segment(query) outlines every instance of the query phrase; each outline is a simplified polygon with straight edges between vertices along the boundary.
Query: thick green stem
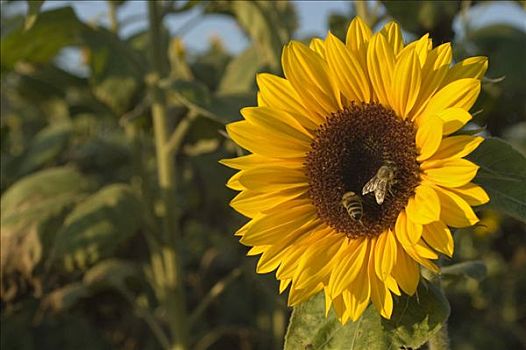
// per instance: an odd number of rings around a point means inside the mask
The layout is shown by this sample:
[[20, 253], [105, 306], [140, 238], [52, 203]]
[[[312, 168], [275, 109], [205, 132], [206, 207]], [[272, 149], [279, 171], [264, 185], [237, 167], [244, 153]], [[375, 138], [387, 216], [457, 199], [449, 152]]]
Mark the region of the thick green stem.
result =
[[428, 343], [429, 349], [430, 350], [450, 350], [449, 341], [447, 326], [447, 321], [440, 330], [432, 336]]
[[167, 111], [164, 91], [159, 86], [159, 80], [166, 74], [162, 58], [161, 35], [161, 29], [162, 19], [158, 1], [148, 1], [150, 28], [150, 37], [152, 60], [151, 92], [152, 96], [152, 112], [158, 172], [158, 179], [163, 207], [162, 217], [163, 221], [163, 228], [159, 248], [154, 251], [151, 256], [154, 287], [160, 303], [167, 314], [171, 336], [171, 348], [175, 350], [185, 350], [188, 346], [188, 333], [182, 270], [177, 249], [178, 237], [175, 216], [175, 171], [172, 157], [166, 146], [168, 139]]

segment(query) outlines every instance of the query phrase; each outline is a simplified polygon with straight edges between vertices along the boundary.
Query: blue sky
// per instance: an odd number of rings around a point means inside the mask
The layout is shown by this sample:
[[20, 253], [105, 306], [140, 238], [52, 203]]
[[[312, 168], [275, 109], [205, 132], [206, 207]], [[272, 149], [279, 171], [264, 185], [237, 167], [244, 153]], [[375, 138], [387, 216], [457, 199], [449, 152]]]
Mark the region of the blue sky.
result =
[[[226, 48], [233, 52], [240, 52], [246, 47], [247, 41], [244, 35], [234, 21], [226, 16], [218, 15], [207, 15], [203, 20], [195, 21], [183, 35], [183, 39], [190, 50], [204, 50], [208, 45], [209, 37], [218, 36], [222, 38]], [[299, 18], [299, 35], [312, 34], [324, 36], [328, 29], [327, 19], [330, 12], [347, 13], [352, 5], [349, 1], [295, 1]], [[44, 5], [43, 10], [69, 5], [73, 6], [77, 14], [82, 20], [90, 22], [96, 21], [107, 25], [107, 5], [105, 1], [80, 1], [48, 0]], [[139, 0], [130, 0], [121, 7], [118, 15], [119, 21], [124, 21], [128, 18], [139, 18], [134, 23], [125, 25], [121, 34], [127, 35], [147, 26], [146, 2]], [[180, 15], [168, 16], [167, 23], [172, 33], [177, 32], [180, 27], [198, 15], [198, 10], [193, 10]]]
[[[228, 51], [235, 53], [242, 51], [248, 43], [247, 38], [232, 18], [222, 15], [213, 15], [199, 16], [199, 8], [181, 14], [168, 16], [166, 23], [172, 35], [179, 34], [181, 26], [185, 28], [182, 38], [189, 52], [204, 51], [209, 45], [210, 38], [219, 37]], [[292, 0], [296, 7], [299, 21], [299, 27], [296, 35], [300, 38], [307, 36], [314, 36], [325, 37], [328, 30], [328, 18], [330, 13], [349, 14], [352, 6], [352, 1], [334, 1]], [[509, 23], [526, 32], [526, 10], [513, 1], [489, 1], [480, 3], [470, 9], [468, 16], [470, 27], [474, 29], [478, 26], [493, 23]], [[86, 22], [108, 25], [108, 8], [106, 0], [47, 0], [41, 9], [45, 11], [54, 8], [66, 6], [72, 6], [79, 18]], [[119, 8], [118, 17], [121, 24], [121, 35], [126, 36], [146, 28], [148, 24], [147, 11], [147, 3], [143, 0], [129, 0]], [[86, 74], [85, 69], [78, 64], [80, 57], [79, 49], [74, 48], [65, 48], [57, 59], [65, 69], [74, 71], [78, 74]], [[22, 11], [27, 11], [26, 2], [18, 1], [17, 8]], [[457, 33], [462, 33], [462, 27], [457, 20], [454, 26]]]
[[[234, 21], [226, 16], [218, 15], [208, 15], [202, 19], [193, 21], [192, 18], [198, 17], [198, 9], [179, 15], [168, 16], [167, 24], [173, 35], [187, 22], [192, 21], [192, 25], [184, 32], [183, 39], [187, 47], [191, 50], [201, 51], [207, 47], [210, 38], [214, 36], [221, 38], [226, 48], [234, 53], [241, 51], [246, 47], [247, 41], [244, 35]], [[333, 12], [347, 14], [352, 5], [351, 1], [293, 1], [296, 6], [299, 18], [299, 27], [298, 36], [312, 35], [325, 36], [328, 29], [327, 16]], [[509, 1], [482, 2], [470, 11], [471, 25], [475, 27], [482, 24], [503, 22], [510, 23], [526, 31], [526, 11], [515, 2]], [[90, 0], [80, 1], [58, 0], [48, 0], [44, 5], [44, 10], [68, 5], [72, 5], [80, 18], [85, 21], [107, 24], [107, 1], [96, 1]], [[121, 8], [119, 12], [119, 20], [125, 22], [132, 17], [136, 20], [124, 26], [121, 34], [127, 35], [147, 26], [146, 2], [141, 0], [129, 0]]]

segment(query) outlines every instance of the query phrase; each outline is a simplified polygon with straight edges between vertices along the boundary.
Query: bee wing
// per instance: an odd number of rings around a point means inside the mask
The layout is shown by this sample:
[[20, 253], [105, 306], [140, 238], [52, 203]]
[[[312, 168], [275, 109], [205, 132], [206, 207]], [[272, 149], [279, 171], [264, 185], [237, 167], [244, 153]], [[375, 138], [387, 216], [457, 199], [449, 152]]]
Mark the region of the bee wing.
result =
[[364, 186], [362, 190], [362, 195], [365, 195], [376, 190], [376, 187], [377, 189], [379, 179], [375, 176], [368, 181]]
[[375, 193], [375, 197], [377, 204], [381, 205], [383, 202], [384, 201], [387, 189], [387, 181], [378, 181], [377, 188], [376, 186]]

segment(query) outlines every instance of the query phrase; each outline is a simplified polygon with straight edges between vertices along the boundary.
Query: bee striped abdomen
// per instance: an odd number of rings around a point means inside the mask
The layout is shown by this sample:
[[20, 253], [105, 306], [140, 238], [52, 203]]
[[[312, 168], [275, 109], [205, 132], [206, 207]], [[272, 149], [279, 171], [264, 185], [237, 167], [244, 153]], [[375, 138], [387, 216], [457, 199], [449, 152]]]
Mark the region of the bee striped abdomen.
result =
[[360, 221], [363, 215], [363, 205], [361, 197], [354, 192], [350, 191], [345, 193], [342, 197], [342, 201], [341, 202], [344, 207], [351, 218], [356, 221]]

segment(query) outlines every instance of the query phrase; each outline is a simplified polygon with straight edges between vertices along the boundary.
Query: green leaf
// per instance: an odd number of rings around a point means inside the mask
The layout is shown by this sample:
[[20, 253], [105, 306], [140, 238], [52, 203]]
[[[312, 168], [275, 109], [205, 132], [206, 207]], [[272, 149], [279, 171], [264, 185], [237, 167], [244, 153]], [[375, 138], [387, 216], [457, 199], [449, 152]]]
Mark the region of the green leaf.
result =
[[3, 278], [16, 271], [21, 273], [25, 278], [30, 278], [32, 271], [46, 253], [46, 248], [44, 235], [46, 223], [50, 220], [61, 216], [65, 210], [82, 197], [89, 184], [84, 177], [75, 170], [67, 167], [44, 170], [25, 177], [21, 179], [10, 187], [1, 198], [1, 265]]
[[253, 42], [263, 62], [275, 71], [279, 71], [282, 46], [290, 40], [294, 31], [297, 27], [297, 17], [293, 6], [291, 3], [283, 1], [260, 1], [243, 2], [241, 1], [224, 1], [212, 2], [208, 8], [209, 11], [228, 13], [234, 15], [242, 29], [246, 32]]
[[[406, 30], [418, 34], [428, 31], [434, 32], [438, 27], [443, 32], [447, 32], [449, 39], [453, 33], [451, 29], [452, 22], [458, 11], [460, 6], [458, 2], [450, 1], [401, 1], [383, 0], [382, 3], [385, 7], [388, 13]], [[433, 39], [437, 37], [432, 35]]]
[[27, 30], [31, 29], [35, 22], [42, 6], [44, 4], [45, 0], [29, 0], [27, 1], [28, 7], [28, 12], [25, 21], [24, 29]]
[[168, 55], [170, 66], [170, 77], [173, 79], [178, 79], [189, 80], [194, 79], [189, 65], [187, 61], [187, 53], [184, 47], [183, 41], [178, 36], [171, 38], [168, 47]]
[[[526, 33], [522, 30], [513, 26], [505, 24], [496, 24], [494, 25], [484, 26], [479, 29], [469, 31], [468, 38], [469, 48], [465, 48], [469, 52], [469, 56], [476, 54], [487, 55], [490, 63], [488, 72], [486, 76], [491, 78], [506, 77], [499, 84], [505, 89], [511, 92], [514, 90], [523, 90], [524, 82], [523, 76], [526, 76], [526, 68], [523, 63], [526, 58], [526, 47], [524, 43], [526, 40]], [[524, 101], [521, 101], [524, 107]]]
[[78, 36], [83, 25], [76, 16], [72, 8], [68, 7], [64, 7], [57, 9], [48, 11], [41, 13], [32, 27], [27, 31], [21, 26], [18, 30], [14, 30], [1, 39], [1, 63], [2, 71], [7, 70], [11, 70], [18, 61], [23, 60], [34, 63], [46, 63], [56, 55], [61, 48], [79, 43], [79, 38]]
[[241, 118], [240, 109], [247, 106], [254, 106], [256, 103], [256, 92], [236, 93], [220, 93], [212, 95], [206, 86], [196, 81], [186, 81], [178, 80], [173, 83], [168, 91], [168, 96], [174, 101], [181, 103], [189, 108], [196, 108], [202, 115], [222, 124], [228, 123]]
[[212, 41], [207, 51], [199, 55], [193, 59], [190, 65], [192, 75], [198, 80], [206, 85], [211, 90], [216, 90], [219, 83], [222, 78], [225, 69], [231, 58], [231, 57], [226, 51], [220, 41], [216, 40]]
[[446, 266], [441, 268], [441, 275], [448, 277], [465, 277], [474, 279], [480, 281], [486, 277], [487, 271], [486, 266], [483, 261], [469, 261]]
[[91, 72], [90, 83], [97, 98], [111, 108], [117, 115], [121, 115], [130, 108], [135, 96], [140, 92], [143, 87], [143, 77], [147, 63], [145, 58], [136, 51], [132, 49], [130, 45], [111, 32], [103, 28], [93, 28], [85, 27], [81, 34], [82, 40], [89, 50], [88, 60]]
[[338, 322], [333, 309], [325, 319], [325, 304], [323, 292], [294, 308], [285, 340], [285, 350], [300, 349], [323, 349], [374, 350], [397, 349], [403, 347], [419, 348], [435, 333], [441, 328], [449, 315], [450, 309], [447, 300], [440, 290], [433, 285], [421, 283], [415, 296], [411, 297], [406, 296], [396, 297], [393, 314], [390, 320], [382, 318], [372, 304], [369, 306], [361, 317], [355, 322], [350, 321], [344, 327]]
[[250, 106], [254, 106], [257, 104], [256, 93], [236, 93], [234, 94], [220, 94], [213, 96], [211, 105], [210, 110], [218, 117], [218, 121], [224, 123], [228, 123], [237, 120], [241, 119], [240, 109], [244, 107]]
[[189, 0], [184, 3], [178, 7], [175, 6], [177, 2], [172, 2], [172, 6], [167, 8], [167, 13], [181, 13], [190, 10], [196, 6], [196, 5], [200, 4], [201, 0]]
[[25, 177], [21, 179], [10, 187], [4, 194], [1, 199], [1, 215], [2, 227], [17, 224], [28, 224], [42, 221], [54, 215], [58, 215], [65, 207], [78, 199], [88, 188], [89, 184], [85, 178], [73, 168], [67, 167], [61, 167], [43, 170]]
[[63, 124], [52, 125], [43, 129], [35, 135], [26, 151], [18, 158], [10, 164], [11, 169], [14, 173], [13, 177], [19, 177], [34, 171], [39, 168], [56, 160], [59, 154], [63, 152], [70, 138], [72, 131], [70, 124], [62, 123]]
[[108, 287], [117, 289], [124, 288], [127, 280], [132, 277], [138, 275], [139, 269], [135, 264], [125, 260], [111, 258], [99, 262], [87, 271], [84, 276], [83, 281], [84, 284], [92, 289], [98, 289]]
[[[68, 154], [69, 157], [83, 172], [91, 175], [102, 183], [125, 182], [129, 180], [133, 173], [131, 159], [131, 146], [129, 141], [121, 130], [108, 127], [104, 131], [87, 139], [82, 143], [78, 143], [73, 146]], [[85, 116], [74, 119], [74, 128], [77, 133], [81, 134], [87, 129], [93, 127], [97, 129], [101, 127], [96, 120], [101, 118], [98, 116]]]
[[112, 255], [124, 242], [135, 234], [140, 227], [142, 214], [140, 202], [128, 186], [120, 184], [113, 184], [105, 187], [78, 204], [65, 220], [64, 226], [57, 236], [54, 259], [60, 259], [65, 263], [66, 269], [71, 270], [76, 266], [80, 268], [85, 268], [104, 258]]
[[69, 284], [54, 290], [46, 296], [43, 302], [43, 306], [50, 308], [54, 311], [59, 311], [64, 312], [72, 308], [81, 300], [91, 297], [100, 291], [106, 288], [118, 289], [124, 288], [127, 280], [132, 277], [138, 275], [139, 270], [136, 265], [131, 262], [114, 258], [110, 258], [102, 261], [96, 264], [85, 273], [82, 281]]
[[70, 309], [83, 299], [85, 299], [91, 296], [91, 291], [85, 285], [80, 282], [75, 282], [59, 288], [53, 291], [47, 295], [43, 301], [43, 305], [45, 308], [49, 308], [56, 312], [64, 312]]
[[526, 222], [526, 158], [509, 144], [502, 140], [497, 138], [488, 138], [472, 153], [467, 158], [480, 166], [479, 170], [476, 177], [473, 181], [483, 187], [490, 197], [490, 201], [485, 207], [491, 208], [505, 213]]
[[169, 94], [176, 94], [171, 96], [171, 97], [180, 102], [184, 105], [190, 107], [194, 107], [201, 108], [207, 110], [209, 109], [211, 103], [211, 99], [210, 92], [206, 85], [203, 84], [196, 80], [175, 80], [171, 85], [168, 91]]
[[243, 52], [229, 63], [218, 87], [218, 92], [225, 94], [228, 93], [243, 93], [249, 91], [253, 91], [255, 87], [255, 77], [260, 67], [258, 60], [259, 57], [258, 52], [254, 47], [250, 47]]
[[331, 33], [338, 37], [341, 40], [345, 42], [346, 38], [347, 30], [349, 26], [352, 16], [348, 15], [343, 15], [339, 13], [331, 13], [328, 19], [328, 23]]

